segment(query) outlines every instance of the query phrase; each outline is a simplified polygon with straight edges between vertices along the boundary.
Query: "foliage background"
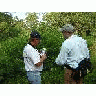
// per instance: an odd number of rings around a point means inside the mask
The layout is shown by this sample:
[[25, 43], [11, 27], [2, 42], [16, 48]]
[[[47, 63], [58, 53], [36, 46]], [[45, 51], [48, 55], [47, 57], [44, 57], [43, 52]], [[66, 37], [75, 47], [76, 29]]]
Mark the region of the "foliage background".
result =
[[75, 28], [75, 34], [77, 34], [83, 38], [87, 40], [88, 47], [90, 51], [91, 57], [91, 61], [94, 67], [94, 68], [93, 72], [88, 74], [84, 79], [84, 83], [89, 84], [95, 84], [96, 82], [96, 69], [95, 71], [96, 65], [95, 66], [96, 60], [96, 51], [95, 53], [96, 45], [96, 35], [95, 30], [96, 30], [95, 26], [96, 20], [95, 21], [96, 13], [94, 12], [45, 12], [47, 13], [43, 15], [43, 20], [42, 22], [38, 22], [38, 18], [37, 13], [33, 12], [34, 13], [27, 13], [27, 16], [25, 20], [19, 20], [18, 17], [13, 18], [10, 12], [0, 12], [0, 83], [5, 84], [29, 84], [28, 80], [26, 78], [26, 74], [23, 61], [22, 54], [24, 46], [27, 44], [31, 31], [32, 30], [38, 30], [40, 33], [42, 38], [41, 43], [37, 48], [39, 50], [44, 47], [47, 48], [47, 55], [48, 57], [44, 63], [44, 68], [42, 72], [42, 84], [64, 84], [64, 69], [60, 66], [58, 66], [54, 65], [54, 62], [59, 53], [59, 51], [63, 41], [64, 41], [62, 34], [60, 33], [58, 29], [65, 24], [68, 23], [72, 24]]

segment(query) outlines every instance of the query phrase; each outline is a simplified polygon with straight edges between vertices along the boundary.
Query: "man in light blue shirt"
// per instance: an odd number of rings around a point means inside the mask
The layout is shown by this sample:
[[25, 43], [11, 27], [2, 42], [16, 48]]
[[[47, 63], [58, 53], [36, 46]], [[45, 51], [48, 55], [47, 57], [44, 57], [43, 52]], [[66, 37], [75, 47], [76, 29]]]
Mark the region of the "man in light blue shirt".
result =
[[70, 82], [74, 84], [78, 83], [82, 83], [82, 78], [78, 79], [80, 80], [75, 80], [72, 78], [70, 77], [72, 77], [72, 73], [73, 73], [71, 69], [71, 68], [74, 69], [78, 68], [79, 67], [78, 64], [86, 58], [89, 58], [89, 49], [88, 51], [86, 40], [82, 39], [82, 37], [78, 37], [77, 35], [74, 35], [74, 27], [70, 24], [66, 24], [65, 26], [60, 29], [60, 32], [61, 30], [63, 35], [65, 39], [65, 40], [62, 44], [62, 46], [59, 54], [55, 61], [58, 65], [62, 65], [67, 64], [67, 67], [65, 69], [65, 83], [70, 84]]

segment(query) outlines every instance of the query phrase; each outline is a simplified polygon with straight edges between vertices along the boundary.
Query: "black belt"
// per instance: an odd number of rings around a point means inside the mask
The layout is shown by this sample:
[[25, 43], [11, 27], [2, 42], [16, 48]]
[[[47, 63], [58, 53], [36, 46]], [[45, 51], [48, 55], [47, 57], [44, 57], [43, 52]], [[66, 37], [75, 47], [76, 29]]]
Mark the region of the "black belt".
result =
[[[91, 63], [89, 57], [88, 59], [86, 58], [79, 63], [77, 68], [73, 68], [68, 65], [69, 64], [64, 64], [64, 65], [67, 69], [71, 69], [72, 71], [77, 70], [83, 68], [87, 67], [86, 68], [90, 69], [92, 64]], [[88, 68], [88, 67], [89, 67], [90, 68]]]

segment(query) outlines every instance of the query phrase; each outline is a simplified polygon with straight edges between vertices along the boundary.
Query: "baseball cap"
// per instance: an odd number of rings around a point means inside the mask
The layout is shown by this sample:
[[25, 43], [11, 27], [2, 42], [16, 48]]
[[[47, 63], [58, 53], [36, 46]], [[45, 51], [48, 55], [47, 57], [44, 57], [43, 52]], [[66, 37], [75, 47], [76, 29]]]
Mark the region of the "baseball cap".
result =
[[74, 27], [70, 24], [65, 24], [61, 29], [60, 27], [60, 31], [65, 31], [70, 32], [74, 32]]
[[40, 34], [36, 31], [35, 32], [31, 32], [30, 36], [33, 38], [36, 38], [41, 39], [41, 38]]

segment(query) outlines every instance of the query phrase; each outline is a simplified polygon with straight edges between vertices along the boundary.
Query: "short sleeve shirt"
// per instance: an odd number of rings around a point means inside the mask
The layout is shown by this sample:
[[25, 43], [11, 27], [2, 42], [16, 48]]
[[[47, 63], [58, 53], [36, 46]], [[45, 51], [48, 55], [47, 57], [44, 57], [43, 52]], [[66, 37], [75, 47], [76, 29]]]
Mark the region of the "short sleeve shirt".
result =
[[85, 58], [89, 58], [89, 49], [88, 51], [86, 40], [82, 39], [82, 37], [78, 37], [77, 35], [72, 35], [72, 36], [65, 40], [62, 44], [62, 46], [59, 54], [55, 61], [57, 64], [62, 65], [66, 63], [70, 65], [69, 66], [74, 68], [78, 67], [78, 64]]
[[33, 48], [31, 45], [27, 44], [24, 49], [23, 52], [24, 61], [25, 65], [25, 70], [28, 71], [42, 71], [43, 67], [43, 63], [41, 66], [37, 67], [35, 64], [39, 62], [40, 62], [40, 54], [37, 49]]

